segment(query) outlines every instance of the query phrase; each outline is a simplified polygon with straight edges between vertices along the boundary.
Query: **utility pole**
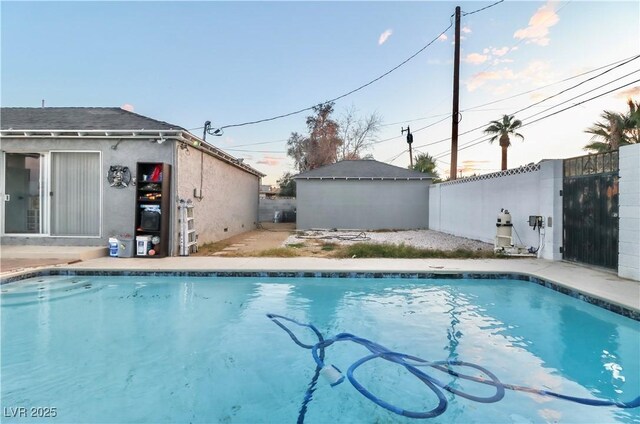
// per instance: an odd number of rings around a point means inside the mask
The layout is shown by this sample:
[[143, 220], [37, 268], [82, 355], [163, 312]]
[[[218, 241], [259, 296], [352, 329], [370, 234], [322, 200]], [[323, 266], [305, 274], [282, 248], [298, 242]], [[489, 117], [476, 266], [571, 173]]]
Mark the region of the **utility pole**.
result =
[[451, 145], [450, 179], [454, 181], [457, 177], [457, 164], [458, 142], [459, 103], [459, 78], [460, 56], [460, 25], [461, 11], [460, 6], [457, 6], [455, 10], [455, 36], [454, 59], [453, 92], [452, 128]]
[[413, 136], [410, 131], [410, 127], [408, 126], [406, 130], [401, 127], [401, 134], [404, 134], [404, 132], [407, 132], [407, 142], [409, 146], [410, 163], [410, 167], [413, 168], [413, 164], [412, 149]]

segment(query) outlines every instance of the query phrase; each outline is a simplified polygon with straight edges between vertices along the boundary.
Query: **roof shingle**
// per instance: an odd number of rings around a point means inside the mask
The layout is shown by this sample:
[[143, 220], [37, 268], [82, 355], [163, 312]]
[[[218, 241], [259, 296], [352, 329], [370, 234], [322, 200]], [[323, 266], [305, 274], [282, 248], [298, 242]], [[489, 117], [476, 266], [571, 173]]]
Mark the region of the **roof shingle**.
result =
[[162, 130], [166, 131], [170, 130], [185, 131], [182, 127], [165, 122], [152, 119], [115, 107], [56, 107], [34, 108], [24, 108], [2, 107], [0, 111], [0, 130]]

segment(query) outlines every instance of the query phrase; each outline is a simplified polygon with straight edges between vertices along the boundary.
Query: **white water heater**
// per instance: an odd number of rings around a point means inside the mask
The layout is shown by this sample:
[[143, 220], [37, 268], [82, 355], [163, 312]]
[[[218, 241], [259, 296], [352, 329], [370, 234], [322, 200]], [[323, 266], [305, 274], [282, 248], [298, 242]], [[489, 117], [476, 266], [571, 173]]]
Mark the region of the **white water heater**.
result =
[[496, 228], [496, 236], [494, 246], [496, 250], [502, 249], [508, 247], [513, 247], [512, 232], [512, 227], [511, 216], [508, 210], [502, 209], [497, 217]]

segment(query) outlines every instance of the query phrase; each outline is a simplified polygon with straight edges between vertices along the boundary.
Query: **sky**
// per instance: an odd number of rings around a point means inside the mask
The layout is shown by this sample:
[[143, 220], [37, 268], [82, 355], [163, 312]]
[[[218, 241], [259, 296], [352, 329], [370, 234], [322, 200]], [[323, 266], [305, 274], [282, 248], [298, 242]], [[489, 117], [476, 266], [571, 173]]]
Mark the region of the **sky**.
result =
[[[409, 125], [414, 133], [414, 155], [426, 152], [436, 157], [440, 175], [449, 174], [454, 47], [452, 17], [456, 6], [461, 6], [460, 125], [458, 175], [491, 173], [500, 169], [500, 146], [485, 142], [482, 130], [491, 121], [513, 113], [526, 124], [520, 131], [525, 140], [514, 139], [509, 150], [509, 167], [582, 155], [591, 137], [583, 131], [597, 121], [603, 110], [626, 112], [626, 98], [640, 99], [640, 60], [635, 59], [604, 74], [597, 75], [640, 54], [640, 2], [562, 0], [555, 2], [505, 1], [475, 12], [496, 0], [456, 2], [441, 1], [261, 2], [0, 2], [1, 26], [0, 103], [5, 107], [40, 107], [43, 98], [48, 107], [122, 107], [148, 117], [181, 126], [201, 137], [205, 120], [217, 128], [288, 114], [336, 98], [378, 78], [419, 51], [423, 50], [391, 73], [335, 103], [336, 119], [353, 107], [361, 118], [376, 113], [383, 117], [376, 144], [368, 151], [377, 160], [406, 168], [409, 164], [408, 146], [400, 129]], [[266, 174], [262, 184], [274, 184], [287, 171], [295, 172], [292, 160], [286, 156], [286, 141], [293, 132], [306, 133], [306, 112], [262, 123], [226, 128], [222, 137], [207, 136], [207, 141]], [[544, 119], [545, 116], [623, 85], [627, 86]]]

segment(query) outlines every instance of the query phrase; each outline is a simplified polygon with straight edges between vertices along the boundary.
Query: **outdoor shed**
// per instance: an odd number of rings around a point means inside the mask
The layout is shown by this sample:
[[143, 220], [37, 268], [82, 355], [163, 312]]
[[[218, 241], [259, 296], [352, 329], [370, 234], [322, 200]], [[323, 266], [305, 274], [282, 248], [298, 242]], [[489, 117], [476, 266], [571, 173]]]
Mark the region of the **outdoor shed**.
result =
[[434, 176], [372, 160], [345, 160], [296, 175], [297, 229], [323, 228], [375, 230], [386, 229], [413, 229], [428, 228], [428, 211], [429, 187]]
[[4, 201], [0, 203], [2, 245], [83, 246], [108, 246], [110, 238], [115, 237], [144, 240], [142, 256], [179, 255], [181, 205], [193, 204], [193, 208], [181, 208], [194, 218], [188, 225], [194, 229], [199, 244], [216, 241], [255, 228], [258, 221], [258, 202], [261, 173], [176, 125], [156, 120], [118, 108], [94, 108], [86, 107], [48, 108], [0, 108], [1, 125], [0, 186]]

